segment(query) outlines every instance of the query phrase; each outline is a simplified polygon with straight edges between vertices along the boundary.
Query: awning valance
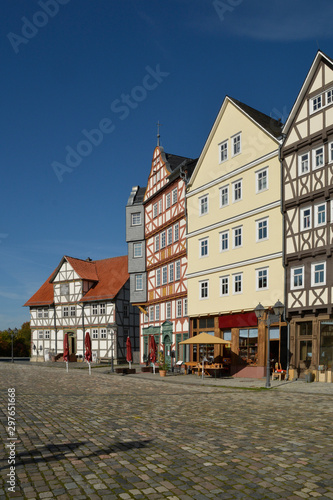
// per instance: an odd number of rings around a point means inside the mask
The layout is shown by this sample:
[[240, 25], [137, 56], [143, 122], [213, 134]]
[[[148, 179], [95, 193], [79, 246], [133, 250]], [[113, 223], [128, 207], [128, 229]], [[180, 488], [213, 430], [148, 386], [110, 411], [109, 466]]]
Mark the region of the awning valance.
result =
[[258, 320], [256, 316], [255, 312], [245, 312], [247, 313], [242, 313], [225, 315], [219, 316], [219, 328], [221, 329], [238, 328], [253, 327], [258, 325]]

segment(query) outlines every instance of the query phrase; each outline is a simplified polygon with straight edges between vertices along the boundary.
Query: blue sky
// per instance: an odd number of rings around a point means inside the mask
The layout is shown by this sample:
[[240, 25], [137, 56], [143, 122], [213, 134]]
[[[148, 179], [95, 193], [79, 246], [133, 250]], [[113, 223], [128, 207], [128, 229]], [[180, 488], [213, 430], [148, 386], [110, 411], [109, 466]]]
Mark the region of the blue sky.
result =
[[169, 0], [163, 3], [152, 0], [1, 0], [0, 40], [2, 60], [1, 95], [1, 196], [2, 206], [0, 222], [0, 329], [18, 327], [29, 318], [29, 309], [21, 307], [47, 278], [65, 255], [81, 258], [99, 259], [126, 254], [125, 229], [125, 206], [133, 184], [145, 186], [156, 141], [157, 120], [161, 123], [161, 143], [167, 152], [194, 158], [198, 157], [225, 96], [229, 95], [275, 118], [286, 119], [318, 48], [333, 58], [333, 3], [329, 0], [317, 0], [315, 10], [311, 0], [214, 0]]

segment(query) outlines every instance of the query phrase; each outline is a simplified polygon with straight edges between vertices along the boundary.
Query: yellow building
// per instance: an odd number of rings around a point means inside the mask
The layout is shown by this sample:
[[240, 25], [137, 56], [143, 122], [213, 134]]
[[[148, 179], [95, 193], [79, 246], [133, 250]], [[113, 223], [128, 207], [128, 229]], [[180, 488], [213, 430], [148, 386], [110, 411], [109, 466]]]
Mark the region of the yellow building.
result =
[[[187, 188], [188, 241], [188, 302], [190, 321], [190, 332], [192, 336], [205, 331], [231, 341], [231, 352], [220, 352], [218, 347], [214, 349], [215, 361], [219, 354], [230, 359], [232, 375], [262, 377], [266, 363], [266, 330], [264, 322], [260, 326], [253, 309], [260, 303], [268, 310], [278, 300], [284, 300], [284, 273], [282, 259], [282, 244], [283, 230], [281, 208], [281, 181], [279, 155], [279, 147], [282, 139], [280, 122], [230, 97], [226, 97], [209, 135]], [[287, 363], [280, 352], [286, 352], [286, 329], [276, 316], [271, 326], [270, 338], [271, 362]], [[199, 361], [200, 356], [195, 349], [192, 353], [193, 361]]]

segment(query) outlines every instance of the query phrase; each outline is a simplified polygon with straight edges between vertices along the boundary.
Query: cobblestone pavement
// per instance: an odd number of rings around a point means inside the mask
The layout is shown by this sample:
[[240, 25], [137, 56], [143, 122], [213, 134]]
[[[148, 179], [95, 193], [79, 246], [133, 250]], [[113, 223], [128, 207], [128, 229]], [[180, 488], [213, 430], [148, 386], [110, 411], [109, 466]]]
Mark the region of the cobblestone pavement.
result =
[[[295, 500], [307, 498], [333, 499], [333, 473], [332, 432], [333, 384], [277, 383], [271, 390], [259, 390], [264, 384], [263, 380], [245, 384], [242, 380], [201, 381], [195, 376], [167, 377], [164, 381], [158, 374], [117, 376], [108, 374], [106, 369], [93, 369], [90, 377], [87, 369], [57, 369], [47, 366], [0, 363], [1, 434], [2, 440], [0, 498], [117, 499], [238, 499], [242, 498]], [[14, 447], [8, 448], [8, 388], [15, 388], [16, 406], [16, 441]], [[9, 459], [15, 456], [15, 493], [10, 492]], [[238, 389], [241, 384], [253, 390]]]

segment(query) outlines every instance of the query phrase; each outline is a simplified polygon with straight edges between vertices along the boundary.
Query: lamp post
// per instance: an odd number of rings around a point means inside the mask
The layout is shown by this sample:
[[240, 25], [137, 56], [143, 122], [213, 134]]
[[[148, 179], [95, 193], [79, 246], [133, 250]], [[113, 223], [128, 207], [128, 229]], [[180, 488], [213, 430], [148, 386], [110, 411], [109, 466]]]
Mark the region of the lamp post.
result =
[[110, 324], [110, 322], [107, 326], [108, 330], [110, 330], [111, 340], [111, 371], [113, 374], [114, 370], [114, 336], [117, 331], [117, 324], [115, 323]]
[[14, 363], [13, 350], [13, 343], [14, 335], [15, 337], [18, 333], [18, 329], [16, 328], [13, 330], [12, 331], [9, 327], [7, 331], [11, 336], [11, 362]]
[[[258, 320], [265, 321], [267, 328], [267, 350], [266, 373], [266, 383], [265, 388], [271, 388], [270, 377], [270, 327], [272, 320], [272, 315], [268, 310], [266, 320], [263, 320], [265, 309], [260, 302], [255, 309], [255, 313]], [[273, 307], [274, 314], [280, 317], [283, 313], [284, 309], [284, 305], [278, 300]]]

